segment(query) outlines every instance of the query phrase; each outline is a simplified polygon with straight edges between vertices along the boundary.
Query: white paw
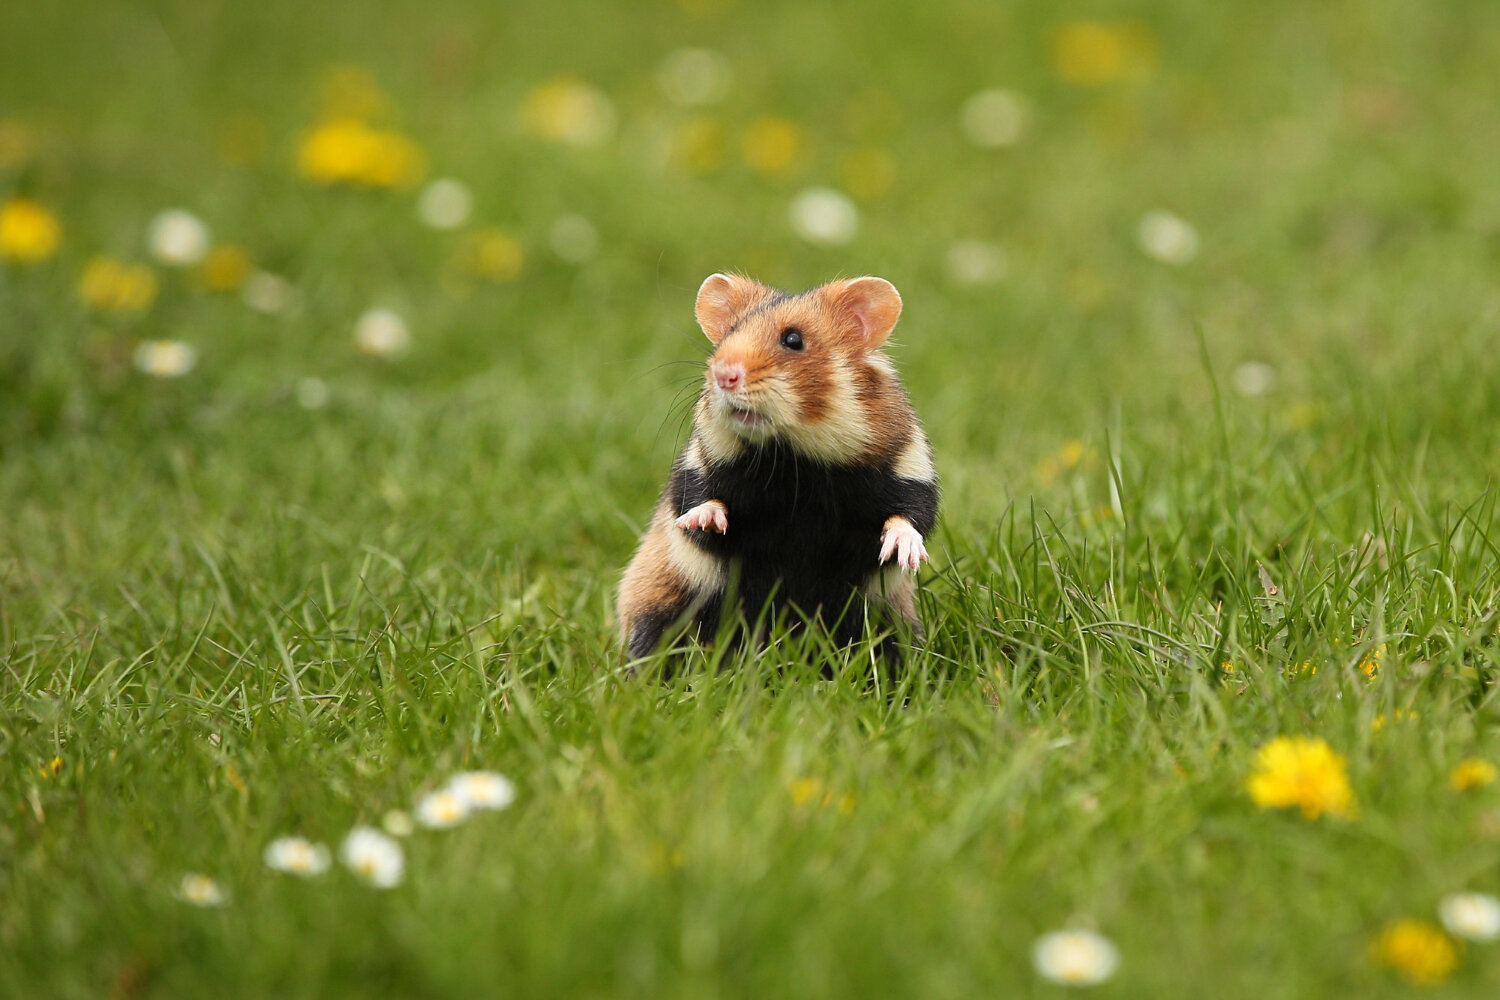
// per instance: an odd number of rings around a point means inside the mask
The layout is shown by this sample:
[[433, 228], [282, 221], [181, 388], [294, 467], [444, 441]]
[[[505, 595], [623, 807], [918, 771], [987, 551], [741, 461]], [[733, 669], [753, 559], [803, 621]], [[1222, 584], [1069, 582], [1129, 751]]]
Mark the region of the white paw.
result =
[[675, 522], [676, 527], [683, 530], [701, 529], [707, 531], [714, 531], [720, 534], [726, 534], [728, 529], [727, 509], [721, 501], [709, 500], [692, 508], [677, 518]]
[[882, 537], [882, 544], [879, 560], [881, 564], [888, 563], [894, 555], [898, 567], [908, 572], [915, 573], [923, 562], [929, 558], [922, 536], [905, 518], [893, 517], [888, 522]]

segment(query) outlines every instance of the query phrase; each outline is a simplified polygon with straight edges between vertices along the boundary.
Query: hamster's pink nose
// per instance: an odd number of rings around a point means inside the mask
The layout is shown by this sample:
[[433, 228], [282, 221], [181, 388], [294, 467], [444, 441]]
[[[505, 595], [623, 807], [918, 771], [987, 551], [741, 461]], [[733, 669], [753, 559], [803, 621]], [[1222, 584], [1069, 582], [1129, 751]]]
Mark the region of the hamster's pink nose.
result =
[[738, 362], [714, 365], [713, 372], [716, 383], [722, 390], [731, 391], [739, 387], [744, 383], [746, 373], [744, 365]]

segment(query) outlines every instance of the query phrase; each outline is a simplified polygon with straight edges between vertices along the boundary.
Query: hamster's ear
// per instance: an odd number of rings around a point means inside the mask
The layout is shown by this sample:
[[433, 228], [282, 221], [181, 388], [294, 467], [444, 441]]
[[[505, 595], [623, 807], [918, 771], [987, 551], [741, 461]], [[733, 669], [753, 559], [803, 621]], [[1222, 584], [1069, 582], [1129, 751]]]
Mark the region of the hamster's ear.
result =
[[734, 323], [766, 290], [761, 284], [742, 276], [716, 273], [709, 276], [701, 285], [697, 295], [695, 311], [698, 323], [710, 341], [717, 345], [732, 327]]
[[866, 351], [878, 349], [886, 340], [899, 319], [902, 308], [902, 300], [897, 290], [890, 282], [878, 277], [867, 276], [832, 283], [825, 288], [836, 310], [850, 319], [856, 345]]

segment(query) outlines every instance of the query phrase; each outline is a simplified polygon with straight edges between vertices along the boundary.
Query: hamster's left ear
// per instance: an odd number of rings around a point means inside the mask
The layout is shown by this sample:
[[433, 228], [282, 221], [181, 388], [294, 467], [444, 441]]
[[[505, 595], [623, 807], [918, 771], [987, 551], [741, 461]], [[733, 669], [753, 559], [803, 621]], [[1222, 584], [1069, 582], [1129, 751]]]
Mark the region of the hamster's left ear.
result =
[[854, 336], [856, 345], [867, 351], [877, 349], [886, 341], [899, 318], [902, 308], [902, 300], [897, 290], [890, 282], [878, 277], [867, 276], [832, 283], [825, 288], [833, 306], [851, 320], [850, 333]]

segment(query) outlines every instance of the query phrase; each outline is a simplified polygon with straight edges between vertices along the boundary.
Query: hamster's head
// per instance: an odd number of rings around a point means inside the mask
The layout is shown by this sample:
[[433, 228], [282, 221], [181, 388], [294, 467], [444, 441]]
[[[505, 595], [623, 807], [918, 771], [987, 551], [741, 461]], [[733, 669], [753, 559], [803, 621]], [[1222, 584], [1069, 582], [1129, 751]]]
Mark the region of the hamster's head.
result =
[[715, 347], [705, 372], [710, 415], [740, 439], [755, 443], [779, 436], [805, 438], [814, 428], [827, 435], [860, 436], [862, 382], [889, 376], [890, 365], [867, 360], [883, 345], [901, 315], [901, 296], [890, 282], [876, 276], [837, 280], [798, 295], [788, 295], [741, 276], [716, 273], [705, 280], [697, 294], [696, 311], [698, 322]]

